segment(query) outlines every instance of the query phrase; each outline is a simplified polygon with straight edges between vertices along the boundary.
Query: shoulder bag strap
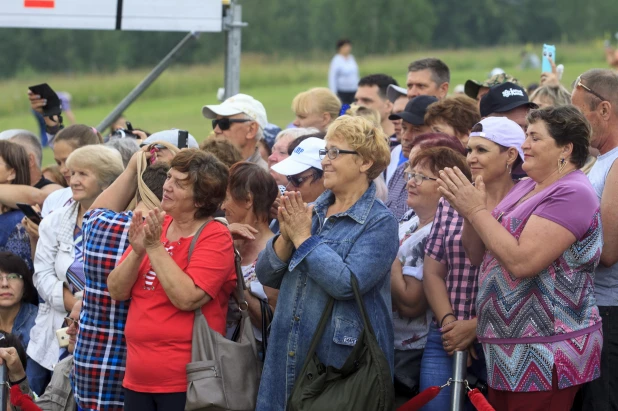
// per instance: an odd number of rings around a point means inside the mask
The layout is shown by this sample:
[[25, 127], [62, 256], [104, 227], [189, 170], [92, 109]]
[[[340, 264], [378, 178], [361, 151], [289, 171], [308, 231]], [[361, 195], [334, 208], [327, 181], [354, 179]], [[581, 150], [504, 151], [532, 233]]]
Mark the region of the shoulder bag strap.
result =
[[[199, 228], [193, 237], [192, 241], [191, 241], [188, 253], [188, 257], [187, 262], [189, 263], [196, 244], [202, 231], [212, 220], [208, 220]], [[195, 310], [196, 315], [197, 314], [201, 313], [201, 307], [200, 307]]]
[[361, 317], [362, 317], [365, 329], [369, 334], [375, 335], [372, 326], [366, 313], [364, 302], [360, 293], [357, 280], [355, 275], [351, 273], [351, 283], [353, 290], [356, 302], [360, 311]]
[[324, 310], [317, 328], [313, 336], [311, 344], [302, 370], [300, 375], [304, 375], [306, 372], [308, 366], [313, 359], [315, 352], [323, 334], [326, 326], [331, 316], [333, 310], [334, 304], [334, 298], [330, 297]]

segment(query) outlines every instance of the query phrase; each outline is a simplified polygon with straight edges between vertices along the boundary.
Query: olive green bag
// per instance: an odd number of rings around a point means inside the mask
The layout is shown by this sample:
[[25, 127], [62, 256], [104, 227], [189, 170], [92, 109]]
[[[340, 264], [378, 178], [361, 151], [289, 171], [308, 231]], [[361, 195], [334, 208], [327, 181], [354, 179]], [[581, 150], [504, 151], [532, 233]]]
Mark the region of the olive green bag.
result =
[[392, 411], [394, 403], [394, 389], [389, 364], [377, 341], [372, 327], [366, 313], [365, 306], [359, 291], [356, 278], [352, 274], [351, 283], [355, 298], [363, 320], [364, 327], [349, 357], [340, 369], [322, 364], [315, 352], [329, 320], [330, 322], [335, 299], [330, 299], [323, 313], [313, 339], [303, 368], [295, 384], [287, 406], [288, 411], [324, 411], [329, 410], [346, 411], [369, 410]]

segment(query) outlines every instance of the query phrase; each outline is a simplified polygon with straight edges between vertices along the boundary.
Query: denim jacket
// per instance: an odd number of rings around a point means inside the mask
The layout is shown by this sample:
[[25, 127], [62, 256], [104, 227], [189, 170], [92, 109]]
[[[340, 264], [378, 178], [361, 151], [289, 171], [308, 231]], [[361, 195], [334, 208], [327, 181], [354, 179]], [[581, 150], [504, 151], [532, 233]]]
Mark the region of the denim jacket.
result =
[[19, 338], [24, 349], [27, 349], [30, 339], [30, 331], [34, 325], [38, 312], [38, 307], [32, 304], [22, 301], [20, 309], [15, 319], [11, 333]]
[[318, 346], [317, 353], [321, 361], [328, 366], [341, 367], [351, 352], [363, 328], [363, 322], [356, 304], [350, 281], [352, 273], [356, 276], [368, 315], [379, 343], [393, 371], [394, 351], [390, 281], [390, 269], [398, 250], [398, 225], [393, 215], [381, 201], [376, 199], [376, 184], [372, 184], [356, 203], [346, 211], [326, 218], [327, 209], [334, 201], [334, 194], [328, 190], [316, 200], [312, 222], [312, 235], [293, 254], [289, 262], [281, 261], [274, 252], [273, 243], [278, 237], [274, 237], [259, 256], [256, 268], [257, 277], [262, 284], [280, 290], [270, 334], [267, 353], [259, 391], [256, 410], [284, 410], [296, 380], [302, 370], [313, 336], [329, 297], [335, 298], [333, 313]]

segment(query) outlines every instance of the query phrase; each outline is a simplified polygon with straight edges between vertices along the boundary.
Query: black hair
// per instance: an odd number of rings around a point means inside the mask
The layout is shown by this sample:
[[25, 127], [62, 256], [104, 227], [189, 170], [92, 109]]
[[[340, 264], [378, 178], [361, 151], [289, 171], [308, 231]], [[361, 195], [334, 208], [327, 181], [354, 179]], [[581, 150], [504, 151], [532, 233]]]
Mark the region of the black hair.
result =
[[384, 74], [371, 74], [360, 79], [357, 87], [366, 86], [378, 86], [379, 94], [382, 99], [387, 99], [387, 90], [389, 85], [393, 85], [398, 86], [398, 82], [392, 77], [388, 75]]
[[18, 274], [22, 276], [24, 284], [22, 302], [30, 303], [34, 305], [38, 305], [38, 294], [33, 284], [32, 274], [25, 261], [18, 256], [10, 252], [4, 251], [0, 251], [0, 272]]
[[338, 51], [342, 47], [347, 44], [352, 44], [351, 40], [347, 38], [343, 38], [343, 39], [338, 40], [336, 44], [336, 48]]

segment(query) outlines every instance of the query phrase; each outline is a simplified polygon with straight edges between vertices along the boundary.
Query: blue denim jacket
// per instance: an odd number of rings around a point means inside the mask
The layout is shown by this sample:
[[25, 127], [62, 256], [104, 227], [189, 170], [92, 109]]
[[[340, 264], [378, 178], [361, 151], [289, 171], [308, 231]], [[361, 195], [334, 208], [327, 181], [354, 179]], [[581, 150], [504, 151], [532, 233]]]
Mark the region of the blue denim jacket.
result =
[[27, 349], [30, 339], [30, 329], [34, 326], [38, 311], [38, 307], [30, 303], [22, 302], [20, 309], [15, 319], [11, 333], [12, 334], [17, 336], [20, 340], [24, 349]]
[[356, 304], [350, 282], [352, 272], [356, 276], [368, 315], [379, 343], [393, 371], [394, 354], [390, 281], [390, 269], [398, 250], [398, 224], [391, 212], [376, 196], [376, 184], [372, 183], [361, 198], [347, 211], [326, 218], [327, 209], [334, 201], [334, 195], [328, 189], [316, 200], [312, 222], [312, 235], [293, 254], [288, 264], [280, 260], [273, 249], [274, 237], [259, 256], [256, 268], [257, 278], [264, 285], [280, 289], [275, 315], [272, 323], [267, 353], [259, 391], [256, 410], [284, 410], [294, 384], [302, 369], [315, 331], [330, 296], [336, 299], [331, 319], [316, 350], [320, 360], [328, 366], [341, 367], [351, 352], [363, 328], [363, 322]]

